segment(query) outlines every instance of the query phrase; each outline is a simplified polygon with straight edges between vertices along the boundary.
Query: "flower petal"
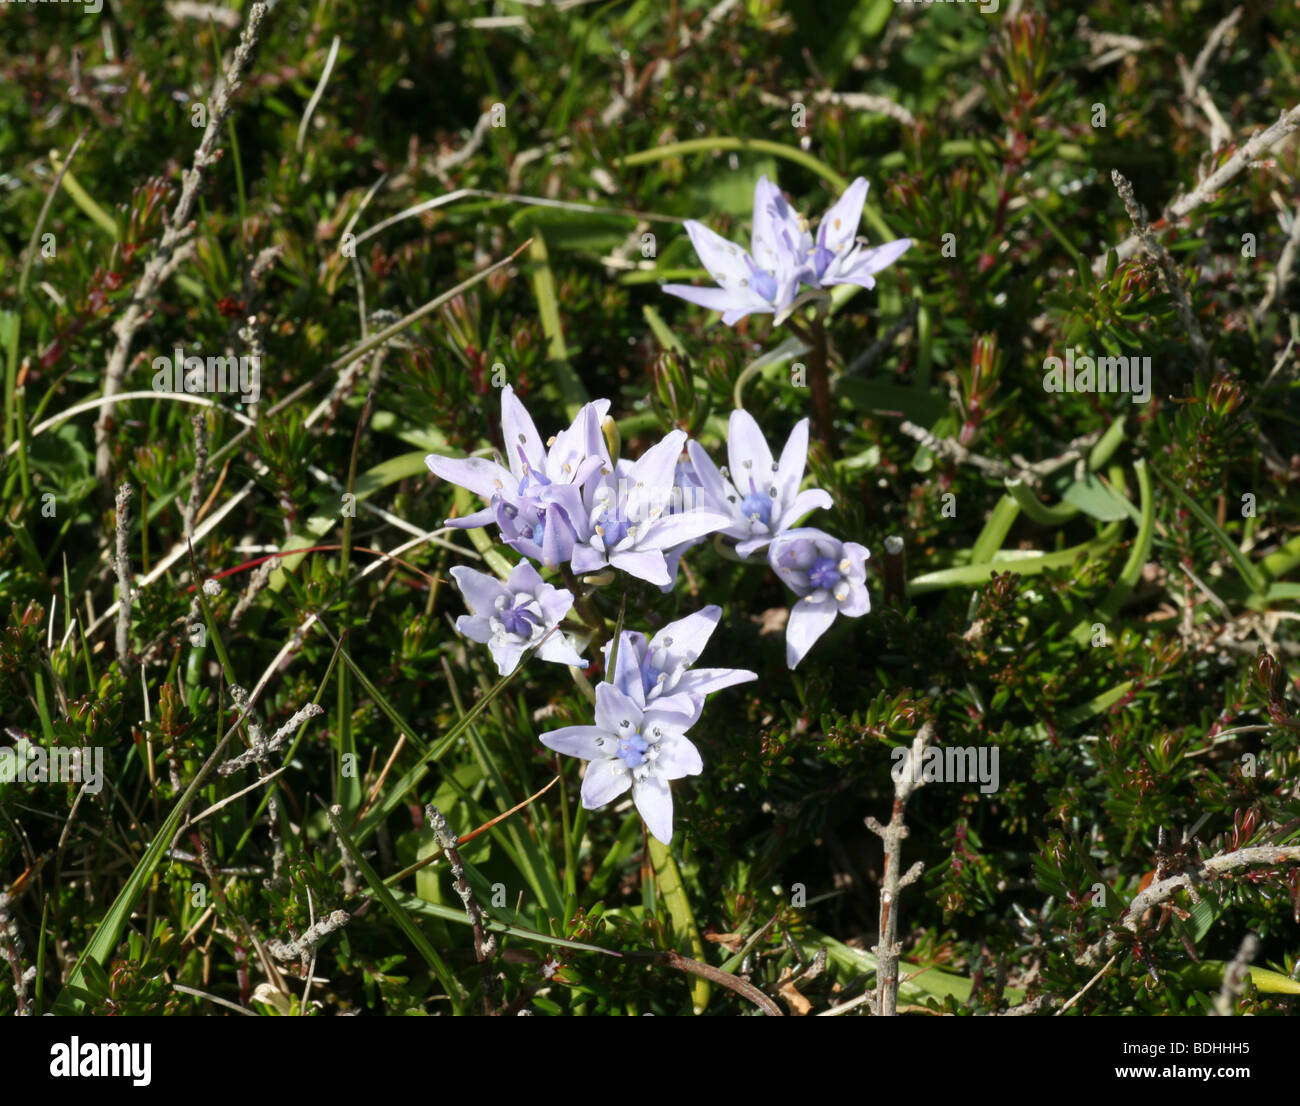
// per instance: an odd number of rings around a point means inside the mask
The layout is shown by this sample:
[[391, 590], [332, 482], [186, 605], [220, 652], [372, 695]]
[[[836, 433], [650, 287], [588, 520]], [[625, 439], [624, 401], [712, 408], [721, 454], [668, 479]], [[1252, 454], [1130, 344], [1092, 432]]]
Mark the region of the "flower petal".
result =
[[517, 482], [509, 471], [496, 463], [483, 458], [452, 458], [429, 454], [425, 460], [428, 468], [436, 475], [449, 482], [466, 488], [485, 499], [491, 499], [494, 495], [512, 493], [517, 490]]
[[704, 498], [723, 513], [732, 514], [728, 498], [734, 491], [723, 478], [717, 467], [700, 444], [692, 439], [686, 446], [692, 465], [699, 480]]
[[487, 618], [479, 616], [462, 615], [457, 618], [455, 625], [458, 632], [473, 641], [484, 644], [491, 640], [492, 631]]
[[549, 479], [558, 483], [570, 483], [578, 478], [583, 464], [593, 457], [608, 465], [609, 461], [608, 451], [600, 430], [601, 417], [608, 404], [607, 400], [586, 403], [574, 419], [571, 426], [555, 436], [546, 459], [546, 472]]
[[750, 271], [745, 259], [745, 250], [696, 221], [688, 219], [684, 225], [701, 263], [721, 289], [740, 294], [746, 289], [741, 282], [748, 279]]
[[652, 701], [649, 705], [643, 718], [643, 728], [659, 725], [673, 731], [684, 732], [697, 722], [703, 709], [704, 703], [703, 698], [675, 692]]
[[673, 690], [695, 697], [703, 696], [727, 687], [758, 679], [757, 674], [748, 670], [724, 668], [693, 669], [682, 674]]
[[497, 520], [497, 508], [492, 505], [470, 515], [446, 519], [443, 524], [449, 527], [466, 529], [487, 526]]
[[589, 809], [596, 809], [604, 806], [627, 790], [632, 783], [630, 774], [621, 767], [621, 763], [615, 759], [606, 758], [590, 761], [582, 782], [581, 795], [583, 806]]
[[750, 480], [754, 481], [754, 488], [765, 493], [767, 488], [772, 485], [777, 475], [769, 447], [757, 423], [749, 412], [738, 408], [730, 415], [728, 435], [728, 450], [731, 482], [742, 497], [751, 493]]
[[662, 516], [642, 532], [642, 537], [637, 543], [640, 548], [666, 549], [718, 531], [729, 529], [732, 521], [728, 515], [713, 511], [696, 509], [685, 513]]
[[604, 553], [586, 544], [575, 546], [571, 561], [571, 569], [578, 574], [595, 572], [609, 563]]
[[496, 577], [464, 566], [455, 566], [450, 572], [469, 610], [476, 615], [487, 616], [494, 612], [497, 599], [504, 597], [509, 600], [511, 593]]
[[651, 653], [663, 652], [674, 663], [680, 660], [691, 665], [703, 652], [720, 619], [722, 611], [720, 606], [711, 604], [690, 615], [667, 624], [650, 639], [648, 646]]
[[633, 784], [633, 797], [636, 806], [652, 836], [665, 845], [670, 843], [672, 836], [673, 804], [670, 787], [665, 780], [652, 775]]
[[599, 726], [572, 726], [557, 729], [540, 734], [537, 739], [546, 747], [561, 754], [587, 760], [597, 761], [608, 757], [598, 742], [609, 737]]
[[802, 598], [794, 606], [787, 622], [787, 664], [790, 669], [795, 669], [815, 642], [832, 624], [838, 612], [837, 606], [833, 599], [827, 598], [819, 602], [808, 598]]
[[513, 568], [506, 582], [506, 587], [512, 592], [526, 591], [535, 595], [540, 587], [544, 587], [544, 582], [531, 563], [525, 559], [521, 559], [519, 563]]
[[598, 725], [608, 733], [617, 737], [624, 733], [623, 721], [629, 721], [631, 728], [640, 728], [643, 716], [643, 711], [633, 698], [611, 683], [601, 682], [596, 688], [595, 718]]
[[654, 550], [643, 551], [616, 551], [609, 556], [609, 563], [624, 572], [658, 586], [671, 583], [662, 551]]
[[506, 639], [489, 642], [489, 649], [498, 666], [500, 676], [506, 676], [513, 672], [518, 665], [527, 646], [523, 641], [516, 639]]
[[659, 743], [659, 755], [654, 762], [654, 774], [669, 780], [700, 774], [703, 769], [702, 759], [695, 745], [683, 735]]
[[778, 187], [764, 175], [755, 184], [752, 220], [751, 256], [760, 267], [770, 272], [778, 272], [797, 266], [799, 248], [807, 232], [801, 229], [797, 215], [781, 193]]
[[865, 178], [857, 177], [841, 197], [824, 215], [818, 229], [817, 244], [832, 253], [838, 255], [852, 244], [855, 239], [869, 185]]
[[576, 651], [569, 637], [562, 632], [557, 631], [548, 638], [539, 648], [536, 655], [543, 660], [579, 667], [586, 667], [586, 662]]
[[869, 593], [864, 583], [849, 581], [849, 598], [838, 604], [840, 613], [848, 617], [859, 617], [870, 612], [870, 604]]
[[795, 425], [783, 448], [779, 462], [776, 483], [780, 492], [780, 500], [783, 505], [788, 505], [798, 493], [799, 486], [803, 478], [807, 458], [810, 420], [804, 417]]
[[645, 636], [636, 631], [623, 631], [619, 636], [617, 653], [615, 657], [615, 670], [611, 673], [608, 663], [612, 643], [606, 643], [603, 649], [606, 660], [606, 679], [625, 694], [642, 710], [645, 705], [645, 696], [640, 664], [645, 651]]
[[524, 477], [524, 465], [519, 455], [521, 447], [530, 467], [535, 470], [543, 470], [546, 454], [540, 436], [530, 415], [516, 396], [511, 385], [506, 384], [502, 392], [502, 427], [504, 444], [510, 469], [518, 481]]
[[777, 306], [760, 302], [754, 305], [748, 305], [741, 308], [733, 308], [722, 313], [722, 321], [724, 325], [733, 326], [742, 319], [753, 313], [776, 313]]
[[739, 296], [733, 291], [717, 288], [675, 284], [666, 284], [661, 287], [661, 291], [710, 310], [729, 313], [738, 310], [742, 312], [738, 317], [757, 311], [771, 310], [770, 305], [764, 305], [756, 296], [753, 303], [746, 297]]
[[633, 466], [629, 476], [629, 510], [633, 509], [631, 501], [636, 493], [653, 501], [652, 506], [662, 505], [666, 509], [676, 472], [677, 461], [688, 436], [682, 430], [673, 430], [660, 441], [643, 453]]
[[822, 489], [808, 489], [797, 494], [791, 501], [778, 522], [777, 531], [784, 531], [794, 526], [814, 509], [829, 509], [834, 505], [830, 495]]
[[560, 589], [544, 584], [533, 593], [537, 596], [543, 617], [543, 624], [548, 629], [560, 622], [573, 606], [573, 595], [566, 589]]
[[835, 260], [827, 269], [821, 278], [821, 285], [825, 287], [837, 284], [854, 284], [867, 289], [875, 288], [874, 275], [894, 262], [911, 244], [910, 239], [900, 239], [874, 248], [860, 249]]

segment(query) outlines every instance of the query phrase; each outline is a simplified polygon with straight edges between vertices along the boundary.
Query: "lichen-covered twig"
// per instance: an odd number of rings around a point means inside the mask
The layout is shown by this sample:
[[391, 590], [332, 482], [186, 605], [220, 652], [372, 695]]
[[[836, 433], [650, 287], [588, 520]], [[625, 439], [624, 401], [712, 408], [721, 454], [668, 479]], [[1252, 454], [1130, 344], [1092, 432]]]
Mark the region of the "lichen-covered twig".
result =
[[1258, 951], [1259, 940], [1254, 933], [1248, 933], [1242, 942], [1236, 955], [1226, 967], [1220, 991], [1214, 1003], [1213, 1014], [1217, 1016], [1232, 1016], [1236, 1000], [1244, 990], [1247, 982], [1248, 970]]
[[1275, 302], [1281, 302], [1300, 251], [1300, 205], [1291, 216], [1290, 231], [1275, 270], [1270, 274], [1268, 291], [1253, 312], [1256, 322], [1262, 321]]
[[[228, 776], [251, 763], [257, 765], [259, 777], [267, 777], [265, 762], [279, 746], [310, 718], [323, 713], [323, 708], [312, 702], [298, 711], [269, 739], [252, 709], [248, 693], [239, 685], [231, 685], [231, 696], [237, 708], [248, 717], [248, 730], [251, 749], [219, 766], [218, 775]], [[273, 790], [268, 793], [267, 810], [268, 825], [272, 843], [272, 876], [270, 886], [281, 886], [283, 882], [283, 869], [287, 858], [279, 826], [277, 801]]]
[[905, 873], [900, 874], [902, 842], [909, 832], [904, 822], [905, 806], [911, 794], [926, 782], [919, 771], [924, 751], [933, 739], [933, 724], [927, 721], [918, 731], [908, 755], [895, 775], [895, 793], [889, 825], [884, 826], [872, 816], [866, 819], [866, 826], [883, 840], [885, 853], [880, 901], [880, 942], [872, 949], [877, 959], [877, 992], [872, 1012], [882, 1016], [892, 1016], [897, 1014], [898, 966], [901, 945], [897, 940], [898, 915], [897, 900], [899, 891], [917, 880], [925, 867], [919, 860]]
[[1228, 31], [1239, 21], [1243, 13], [1243, 7], [1239, 5], [1213, 28], [1190, 69], [1179, 59], [1185, 99], [1190, 102], [1194, 101], [1209, 62]]
[[119, 586], [119, 597], [116, 627], [116, 655], [119, 666], [124, 672], [129, 654], [129, 635], [133, 594], [128, 544], [129, 536], [129, 504], [134, 490], [128, 482], [119, 487], [116, 497], [116, 517], [115, 521], [116, 539], [114, 564]]
[[1188, 334], [1198, 358], [1203, 364], [1209, 358], [1209, 348], [1196, 318], [1185, 283], [1173, 257], [1152, 232], [1143, 209], [1136, 199], [1131, 183], [1117, 171], [1112, 170], [1112, 181], [1134, 226], [1142, 246], [1158, 265], [1184, 328]]
[[1121, 932], [1136, 935], [1146, 912], [1170, 899], [1179, 891], [1187, 889], [1196, 902], [1194, 886], [1241, 868], [1300, 863], [1300, 846], [1258, 846], [1215, 855], [1168, 878], [1155, 881], [1133, 898], [1123, 916], [1119, 926], [1111, 930], [1077, 957], [1076, 963], [1084, 967], [1095, 967], [1124, 941]]
[[339, 909], [320, 919], [295, 940], [286, 943], [274, 938], [266, 943], [266, 948], [275, 958], [282, 961], [305, 960], [312, 949], [327, 936], [348, 924], [352, 917], [347, 911]]
[[[1218, 169], [1202, 180], [1193, 190], [1172, 203], [1165, 211], [1165, 218], [1173, 223], [1208, 201], [1240, 172], [1256, 163], [1261, 155], [1300, 128], [1300, 103], [1281, 113], [1278, 120], [1265, 130], [1255, 134], [1243, 145]], [[1140, 247], [1141, 238], [1135, 233], [1114, 247], [1120, 262], [1131, 258]], [[1106, 272], [1108, 250], [1102, 253], [1093, 263], [1094, 274], [1100, 277]]]
[[[297, 712], [267, 740], [262, 727], [250, 714], [249, 731], [253, 746], [245, 752], [227, 761], [218, 768], [218, 775], [229, 776], [251, 764], [264, 762], [309, 719], [324, 714], [324, 708], [315, 703], [309, 703]], [[248, 693], [236, 685], [230, 690], [237, 707], [242, 711], [248, 701]]]
[[0, 960], [8, 961], [13, 975], [16, 1001], [16, 1015], [29, 1016], [33, 1013], [28, 1002], [28, 988], [35, 979], [36, 971], [34, 966], [24, 968], [22, 961], [23, 950], [21, 936], [10, 909], [11, 899], [7, 893], [0, 891]]
[[[185, 246], [193, 230], [190, 221], [206, 171], [218, 158], [220, 141], [246, 66], [256, 43], [268, 6], [259, 2], [251, 5], [239, 45], [235, 50], [229, 70], [213, 94], [206, 129], [188, 170], [183, 173], [181, 195], [171, 213], [157, 247], [147, 264], [123, 313], [113, 327], [115, 343], [110, 353], [105, 375], [103, 396], [110, 401], [119, 391], [128, 366], [134, 336], [146, 319], [149, 301], [175, 268], [178, 250]], [[105, 480], [109, 474], [111, 452], [109, 435], [116, 404], [109, 401], [103, 405], [95, 427], [96, 443], [95, 471], [98, 479]]]
[[183, 511], [183, 537], [188, 542], [192, 541], [195, 521], [201, 502], [201, 496], [206, 474], [208, 452], [206, 426], [206, 415], [202, 410], [193, 415], [191, 421], [194, 437], [194, 467], [191, 477], [189, 498]]
[[483, 997], [485, 1014], [496, 1015], [496, 981], [490, 963], [497, 949], [495, 937], [484, 930], [482, 910], [465, 877], [464, 867], [459, 854], [457, 837], [438, 808], [429, 803], [426, 807], [426, 815], [437, 843], [447, 858], [453, 879], [453, 885], [463, 904], [472, 926], [475, 956], [478, 963], [483, 966]]

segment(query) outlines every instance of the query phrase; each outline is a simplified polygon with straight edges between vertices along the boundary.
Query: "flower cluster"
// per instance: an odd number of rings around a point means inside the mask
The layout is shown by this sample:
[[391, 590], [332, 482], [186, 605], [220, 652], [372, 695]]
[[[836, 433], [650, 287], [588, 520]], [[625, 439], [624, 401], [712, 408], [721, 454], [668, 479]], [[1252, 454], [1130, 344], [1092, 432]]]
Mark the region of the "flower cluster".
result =
[[587, 809], [601, 807], [630, 789], [634, 803], [652, 835], [667, 845], [672, 835], [672, 798], [668, 781], [702, 772], [701, 754], [685, 734], [702, 713], [706, 694], [758, 678], [755, 672], [737, 669], [717, 668], [689, 671], [717, 625], [722, 609], [712, 606], [669, 624], [648, 641], [642, 633], [622, 631], [615, 650], [613, 643], [606, 645], [606, 680], [596, 687], [595, 725], [566, 727], [540, 734], [540, 743], [558, 752], [590, 761], [580, 793]]
[[[797, 423], [776, 460], [756, 420], [743, 409], [730, 414], [726, 466], [719, 468], [700, 444], [674, 429], [635, 460], [612, 457], [606, 438], [609, 400], [585, 403], [568, 427], [545, 442], [511, 386], [502, 392], [503, 461], [430, 455], [425, 460], [433, 474], [478, 494], [485, 506], [446, 525], [467, 528], [496, 524], [503, 543], [561, 575], [571, 587], [602, 582], [592, 574], [618, 570], [670, 591], [683, 553], [712, 535], [730, 540], [740, 561], [765, 556], [772, 570], [798, 596], [786, 624], [786, 660], [793, 670], [839, 615], [859, 617], [871, 609], [865, 582], [866, 548], [799, 524], [813, 511], [832, 507], [831, 496], [820, 488], [803, 489], [810, 420]], [[758, 677], [741, 669], [692, 669], [722, 613], [712, 605], [667, 626], [653, 637], [627, 630], [605, 645], [605, 679], [594, 689], [595, 725], [565, 727], [539, 735], [544, 747], [589, 761], [581, 791], [584, 807], [600, 808], [628, 790], [650, 833], [665, 844], [671, 839], [673, 807], [669, 781], [701, 772], [703, 760], [686, 733], [699, 720], [708, 693]], [[845, 283], [874, 287], [874, 274], [895, 261], [911, 244], [907, 238], [869, 249], [856, 238], [868, 182], [858, 177], [821, 220], [815, 237], [772, 182], [762, 176], [755, 187], [751, 250], [745, 251], [692, 220], [684, 226], [718, 289], [665, 285], [665, 292], [722, 312], [728, 326], [754, 312], [788, 315], [803, 284], [818, 290]], [[574, 666], [586, 664], [561, 624], [577, 606], [591, 640], [604, 637], [604, 620], [571, 591], [547, 584], [528, 560], [520, 560], [504, 582], [467, 567], [451, 569], [471, 614], [458, 618], [457, 629], [470, 639], [488, 645], [503, 677], [513, 672], [530, 649], [542, 659]]]
[[[798, 525], [810, 512], [833, 505], [824, 489], [802, 489], [808, 449], [808, 419], [798, 422], [776, 460], [758, 424], [749, 413], [736, 409], [729, 419], [726, 466], [719, 468], [699, 443], [675, 429], [633, 461], [611, 457], [602, 427], [610, 402], [601, 399], [584, 405], [568, 428], [544, 442], [512, 387], [503, 388], [501, 425], [508, 465], [483, 458], [426, 457], [431, 472], [482, 497], [485, 507], [446, 525], [465, 528], [496, 524], [503, 542], [577, 585], [576, 577], [611, 567], [668, 590], [673, 585], [682, 553], [711, 535], [732, 540], [738, 558], [755, 560], [765, 552], [772, 569], [799, 596], [787, 623], [787, 664], [793, 669], [839, 613], [854, 618], [870, 610], [865, 583], [865, 548]], [[668, 781], [701, 771], [700, 756], [685, 734], [700, 716], [706, 694], [757, 676], [739, 668], [692, 669], [722, 613], [712, 605], [667, 626], [652, 638], [628, 630], [606, 646], [606, 680], [596, 687], [596, 724], [550, 731], [539, 738], [548, 748], [591, 761], [581, 790], [584, 806], [599, 807], [629, 789], [651, 833], [665, 843], [671, 835], [672, 802]], [[512, 673], [530, 648], [541, 659], [578, 667], [586, 663], [562, 624], [579, 599], [568, 589], [549, 585], [527, 559], [520, 560], [505, 581], [464, 566], [450, 570], [470, 612], [455, 623], [464, 636], [488, 646], [502, 676]]]
[[911, 239], [900, 239], [872, 248], [858, 238], [857, 232], [868, 188], [866, 178], [858, 177], [821, 219], [814, 239], [807, 220], [792, 209], [775, 185], [763, 175], [755, 185], [750, 248], [749, 252], [691, 219], [684, 224], [702, 264], [719, 287], [705, 288], [674, 284], [663, 285], [663, 291], [721, 313], [724, 324], [732, 325], [753, 312], [783, 315], [793, 306], [801, 284], [819, 290], [840, 284], [853, 284], [869, 289], [875, 287], [874, 274], [889, 266], [911, 246]]

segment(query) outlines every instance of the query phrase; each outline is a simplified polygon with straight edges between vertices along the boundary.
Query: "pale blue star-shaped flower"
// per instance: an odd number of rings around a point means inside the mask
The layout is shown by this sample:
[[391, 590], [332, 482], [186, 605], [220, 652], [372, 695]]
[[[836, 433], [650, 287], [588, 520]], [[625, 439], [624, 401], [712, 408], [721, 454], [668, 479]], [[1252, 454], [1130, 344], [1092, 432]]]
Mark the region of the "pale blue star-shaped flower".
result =
[[680, 491], [673, 500], [678, 457], [686, 440], [686, 433], [675, 429], [633, 463], [622, 459], [613, 472], [595, 475], [583, 488], [581, 513], [574, 504], [576, 489], [565, 489], [567, 514], [579, 524], [571, 561], [574, 572], [591, 573], [607, 564], [658, 586], [672, 583], [664, 552], [729, 525], [729, 516], [710, 508], [681, 509]]
[[693, 220], [684, 223], [701, 262], [719, 287], [705, 288], [674, 284], [663, 285], [663, 291], [722, 313], [723, 322], [730, 326], [751, 313], [770, 313], [782, 318], [794, 303], [801, 283], [815, 289], [850, 283], [869, 289], [875, 287], [874, 275], [895, 262], [912, 244], [910, 239], [900, 239], [870, 248], [856, 235], [869, 185], [865, 177], [856, 178], [822, 218], [814, 239], [807, 220], [791, 207], [774, 184], [763, 175], [756, 184], [753, 204], [751, 249], [747, 252]]
[[721, 617], [721, 606], [710, 605], [686, 617], [667, 624], [648, 641], [643, 633], [625, 630], [620, 635], [613, 669], [609, 664], [612, 642], [601, 647], [606, 657], [606, 680], [628, 694], [633, 694], [633, 685], [640, 685], [648, 704], [663, 696], [685, 694], [702, 701], [705, 696], [723, 688], [757, 679], [757, 674], [749, 670], [726, 668], [690, 668], [699, 658]]
[[737, 554], [747, 558], [815, 509], [832, 507], [831, 497], [822, 489], [799, 490], [807, 459], [809, 419], [799, 420], [784, 445], [779, 462], [775, 462], [758, 424], [748, 412], [738, 409], [730, 416], [728, 438], [729, 470], [724, 477], [697, 441], [690, 442], [687, 449], [707, 500], [730, 517], [730, 524], [722, 533], [738, 541]]
[[579, 488], [600, 470], [610, 468], [608, 450], [600, 428], [610, 404], [604, 398], [584, 405], [569, 428], [555, 435], [545, 447], [531, 418], [508, 384], [502, 391], [502, 430], [509, 468], [483, 458], [452, 458], [429, 454], [425, 464], [439, 477], [475, 492], [489, 503], [486, 508], [465, 517], [446, 520], [446, 525], [468, 529], [496, 522], [507, 545], [551, 568], [570, 560], [577, 530], [566, 508], [581, 504], [580, 496], [567, 497], [565, 491]]
[[[456, 629], [473, 641], [487, 644], [502, 676], [508, 675], [515, 670], [524, 652], [557, 626], [573, 605], [574, 597], [569, 591], [546, 584], [529, 561], [521, 560], [504, 583], [495, 577], [464, 566], [453, 567], [450, 571], [471, 613], [457, 618]], [[572, 643], [562, 631], [556, 630], [540, 646], [536, 655], [543, 660], [584, 667], [586, 662], [575, 650]]]
[[793, 303], [799, 282], [798, 274], [808, 245], [804, 245], [795, 215], [774, 185], [763, 175], [755, 185], [750, 251], [745, 250], [691, 219], [684, 223], [700, 261], [719, 287], [707, 288], [675, 284], [663, 285], [663, 291], [698, 305], [722, 312], [722, 321], [728, 326], [753, 313], [781, 314]]
[[900, 239], [874, 247], [868, 247], [858, 240], [857, 231], [869, 185], [865, 178], [859, 176], [823, 217], [819, 225], [815, 241], [807, 251], [799, 278], [810, 285], [825, 288], [840, 284], [854, 284], [870, 290], [875, 286], [874, 274], [895, 262], [912, 244], [909, 238]]
[[841, 541], [815, 528], [797, 528], [779, 535], [768, 548], [768, 563], [781, 579], [800, 597], [789, 614], [786, 632], [788, 668], [794, 669], [819, 637], [828, 630], [838, 614], [857, 618], [869, 612], [870, 602], [865, 582], [865, 564], [870, 552], [860, 544]]
[[667, 846], [673, 832], [673, 801], [668, 782], [688, 775], [698, 775], [704, 767], [699, 752], [685, 734], [698, 719], [703, 703], [686, 694], [666, 695], [647, 703], [639, 681], [629, 683], [630, 694], [605, 681], [596, 686], [595, 725], [566, 727], [540, 734], [540, 743], [554, 751], [589, 761], [582, 783], [581, 796], [584, 808], [599, 809], [631, 789], [633, 800], [651, 835]]

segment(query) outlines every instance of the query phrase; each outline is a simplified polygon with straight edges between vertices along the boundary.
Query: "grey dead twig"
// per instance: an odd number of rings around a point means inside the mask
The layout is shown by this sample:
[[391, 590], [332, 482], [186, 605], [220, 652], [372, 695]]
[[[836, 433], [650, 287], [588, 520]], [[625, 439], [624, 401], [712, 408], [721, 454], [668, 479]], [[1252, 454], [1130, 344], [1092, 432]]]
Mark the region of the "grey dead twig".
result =
[[106, 480], [109, 474], [111, 453], [109, 433], [116, 407], [115, 400], [128, 367], [134, 337], [147, 318], [149, 300], [195, 247], [189, 240], [194, 230], [190, 222], [206, 172], [219, 156], [220, 138], [240, 87], [242, 76], [257, 41], [268, 9], [266, 4], [258, 2], [250, 7], [246, 23], [229, 69], [214, 91], [207, 126], [188, 170], [183, 173], [181, 195], [165, 223], [165, 228], [154, 252], [139, 279], [124, 312], [113, 326], [114, 343], [106, 369], [103, 393], [106, 400], [95, 426], [96, 446], [95, 469], [98, 480]]
[[[1261, 322], [1275, 303], [1281, 302], [1292, 274], [1300, 248], [1300, 204], [1292, 214], [1288, 237], [1275, 269], [1269, 276], [1269, 289], [1254, 310], [1253, 314], [1256, 322]], [[1279, 361], [1269, 376], [1270, 381], [1281, 362]], [[1287, 349], [1292, 345], [1289, 341]]]
[[132, 604], [134, 597], [129, 555], [130, 501], [133, 495], [133, 487], [128, 483], [123, 483], [117, 491], [115, 503], [115, 545], [114, 566], [118, 581], [119, 589], [116, 628], [116, 656], [120, 668], [124, 671], [129, 657], [129, 637]]
[[[1174, 223], [1214, 197], [1216, 193], [1246, 168], [1254, 166], [1262, 155], [1300, 128], [1300, 103], [1281, 113], [1277, 121], [1263, 131], [1258, 131], [1219, 168], [1202, 179], [1191, 191], [1171, 203], [1165, 210], [1163, 218]], [[1132, 257], [1142, 245], [1139, 235], [1135, 233], [1113, 247], [1120, 262]], [[1110, 250], [1106, 249], [1093, 263], [1093, 274], [1099, 277], [1104, 275]]]
[[879, 912], [880, 942], [872, 949], [877, 959], [877, 989], [875, 1002], [870, 1004], [874, 1013], [881, 1016], [897, 1015], [898, 967], [901, 945], [897, 940], [899, 892], [919, 878], [925, 867], [919, 860], [904, 873], [900, 872], [902, 842], [909, 832], [904, 821], [906, 804], [911, 794], [926, 782], [918, 770], [926, 747], [932, 743], [934, 735], [933, 723], [925, 722], [917, 733], [908, 754], [894, 779], [894, 798], [889, 825], [883, 825], [873, 817], [868, 817], [864, 824], [882, 839], [885, 853]]
[[1222, 984], [1214, 1003], [1212, 1014], [1216, 1016], [1232, 1016], [1236, 1001], [1244, 991], [1249, 977], [1249, 969], [1258, 951], [1259, 943], [1257, 936], [1253, 933], [1247, 933], [1233, 959], [1225, 968]]
[[189, 497], [184, 508], [182, 520], [184, 540], [188, 543], [193, 540], [195, 520], [202, 501], [201, 497], [206, 476], [208, 452], [206, 420], [204, 412], [200, 411], [192, 415], [191, 422], [194, 438], [194, 468], [191, 476]]
[[330, 913], [313, 924], [297, 938], [289, 942], [272, 939], [266, 943], [267, 950], [277, 959], [283, 961], [299, 960], [305, 964], [308, 956], [323, 939], [348, 924], [353, 916], [346, 911], [341, 909]]
[[1169, 900], [1180, 891], [1187, 890], [1195, 902], [1200, 900], [1195, 886], [1242, 868], [1300, 863], [1300, 846], [1258, 846], [1215, 855], [1202, 860], [1183, 871], [1152, 883], [1132, 899], [1119, 924], [1077, 957], [1075, 962], [1083, 967], [1094, 967], [1126, 940], [1121, 934], [1136, 935], [1148, 910]]
[[[1226, 35], [1239, 21], [1245, 9], [1239, 5], [1213, 28], [1189, 70], [1180, 56], [1178, 60], [1183, 86], [1184, 99], [1190, 103], [1197, 101], [1197, 90], [1203, 87], [1201, 83], [1211, 59]], [[1184, 120], [1189, 123], [1190, 105], [1185, 109]]]
[[1100, 439], [1103, 432], [1097, 431], [1072, 440], [1067, 450], [1056, 457], [1036, 462], [1028, 462], [1018, 454], [1013, 455], [1014, 465], [976, 454], [953, 438], [939, 438], [923, 427], [904, 419], [898, 425], [903, 433], [931, 451], [960, 463], [970, 465], [996, 479], [1019, 479], [1031, 487], [1037, 488], [1045, 477], [1065, 466], [1083, 459], [1086, 451]]
[[35, 966], [23, 967], [23, 945], [20, 933], [11, 911], [11, 898], [8, 893], [0, 892], [0, 960], [8, 961], [13, 977], [17, 1016], [31, 1016], [33, 1012], [29, 1005], [28, 991], [37, 974]]
[[1185, 283], [1177, 264], [1168, 250], [1154, 235], [1147, 220], [1145, 211], [1137, 200], [1131, 183], [1116, 170], [1111, 170], [1112, 181], [1134, 226], [1141, 245], [1156, 262], [1162, 274], [1167, 289], [1172, 297], [1181, 322], [1189, 337], [1198, 358], [1204, 365], [1209, 359], [1209, 347], [1195, 315]]
[[495, 936], [486, 932], [483, 922], [484, 914], [465, 876], [465, 869], [458, 850], [458, 838], [439, 809], [431, 803], [425, 807], [425, 813], [437, 843], [446, 857], [452, 876], [454, 888], [461, 899], [472, 928], [475, 956], [482, 969], [484, 1012], [489, 1015], [497, 1014], [497, 981], [490, 962], [498, 949]]

